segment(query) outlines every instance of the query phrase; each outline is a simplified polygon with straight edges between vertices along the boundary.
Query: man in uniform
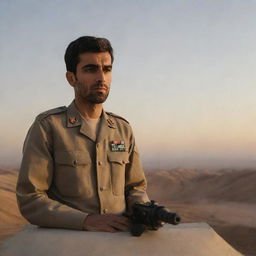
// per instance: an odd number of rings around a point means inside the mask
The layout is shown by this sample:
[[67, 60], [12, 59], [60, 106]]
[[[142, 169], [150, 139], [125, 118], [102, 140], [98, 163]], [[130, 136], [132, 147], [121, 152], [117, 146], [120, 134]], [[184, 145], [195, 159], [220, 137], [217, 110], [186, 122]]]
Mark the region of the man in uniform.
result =
[[76, 99], [67, 107], [61, 107], [47, 111], [37, 116], [28, 133], [24, 143], [23, 152], [23, 158], [18, 179], [16, 191], [18, 204], [22, 215], [32, 224], [45, 227], [66, 228], [93, 231], [104, 231], [108, 232], [125, 231], [129, 229], [129, 220], [121, 214], [129, 210], [135, 202], [143, 203], [148, 201], [146, 190], [146, 181], [135, 144], [134, 137], [129, 123], [121, 117], [104, 111], [102, 105], [108, 96], [111, 82], [113, 58], [113, 50], [109, 41], [103, 38], [84, 36], [70, 43], [65, 54], [65, 60], [67, 69], [66, 76], [68, 82], [74, 89]]

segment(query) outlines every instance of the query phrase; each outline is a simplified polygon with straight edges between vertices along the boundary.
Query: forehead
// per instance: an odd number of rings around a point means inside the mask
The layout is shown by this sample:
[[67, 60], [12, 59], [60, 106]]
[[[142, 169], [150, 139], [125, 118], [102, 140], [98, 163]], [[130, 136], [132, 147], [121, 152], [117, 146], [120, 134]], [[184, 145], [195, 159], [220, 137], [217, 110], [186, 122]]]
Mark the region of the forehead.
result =
[[107, 65], [111, 65], [111, 57], [109, 53], [110, 52], [101, 52], [97, 53], [91, 52], [87, 52], [79, 55], [80, 60], [78, 64], [78, 65], [95, 64]]

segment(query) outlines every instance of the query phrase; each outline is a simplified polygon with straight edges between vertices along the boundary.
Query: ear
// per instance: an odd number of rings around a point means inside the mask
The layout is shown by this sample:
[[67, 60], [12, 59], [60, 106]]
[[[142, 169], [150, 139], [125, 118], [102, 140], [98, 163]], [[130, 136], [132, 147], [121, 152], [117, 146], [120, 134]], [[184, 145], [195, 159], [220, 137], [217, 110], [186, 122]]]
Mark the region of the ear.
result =
[[76, 78], [75, 74], [73, 72], [67, 71], [66, 74], [66, 78], [69, 84], [73, 87], [75, 86]]

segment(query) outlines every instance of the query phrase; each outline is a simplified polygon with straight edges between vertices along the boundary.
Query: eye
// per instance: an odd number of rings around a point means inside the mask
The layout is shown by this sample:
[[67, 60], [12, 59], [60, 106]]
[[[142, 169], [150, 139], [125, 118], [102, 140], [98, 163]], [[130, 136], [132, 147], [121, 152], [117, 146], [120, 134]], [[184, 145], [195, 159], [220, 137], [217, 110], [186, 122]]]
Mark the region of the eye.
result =
[[107, 72], [105, 73], [110, 72], [112, 71], [112, 66], [107, 66], [105, 67], [104, 68], [104, 72]]
[[97, 67], [91, 66], [89, 67], [84, 68], [85, 73], [86, 72], [93, 73], [97, 71]]

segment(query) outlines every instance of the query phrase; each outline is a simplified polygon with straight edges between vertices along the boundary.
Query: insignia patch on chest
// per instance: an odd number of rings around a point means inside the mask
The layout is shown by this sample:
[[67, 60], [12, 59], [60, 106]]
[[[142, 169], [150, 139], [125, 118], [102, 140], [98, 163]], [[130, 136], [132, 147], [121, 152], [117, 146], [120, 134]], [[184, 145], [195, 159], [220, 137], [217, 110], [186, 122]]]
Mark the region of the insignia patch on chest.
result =
[[125, 150], [125, 142], [123, 141], [111, 141], [110, 144], [110, 150], [113, 152], [124, 152]]

